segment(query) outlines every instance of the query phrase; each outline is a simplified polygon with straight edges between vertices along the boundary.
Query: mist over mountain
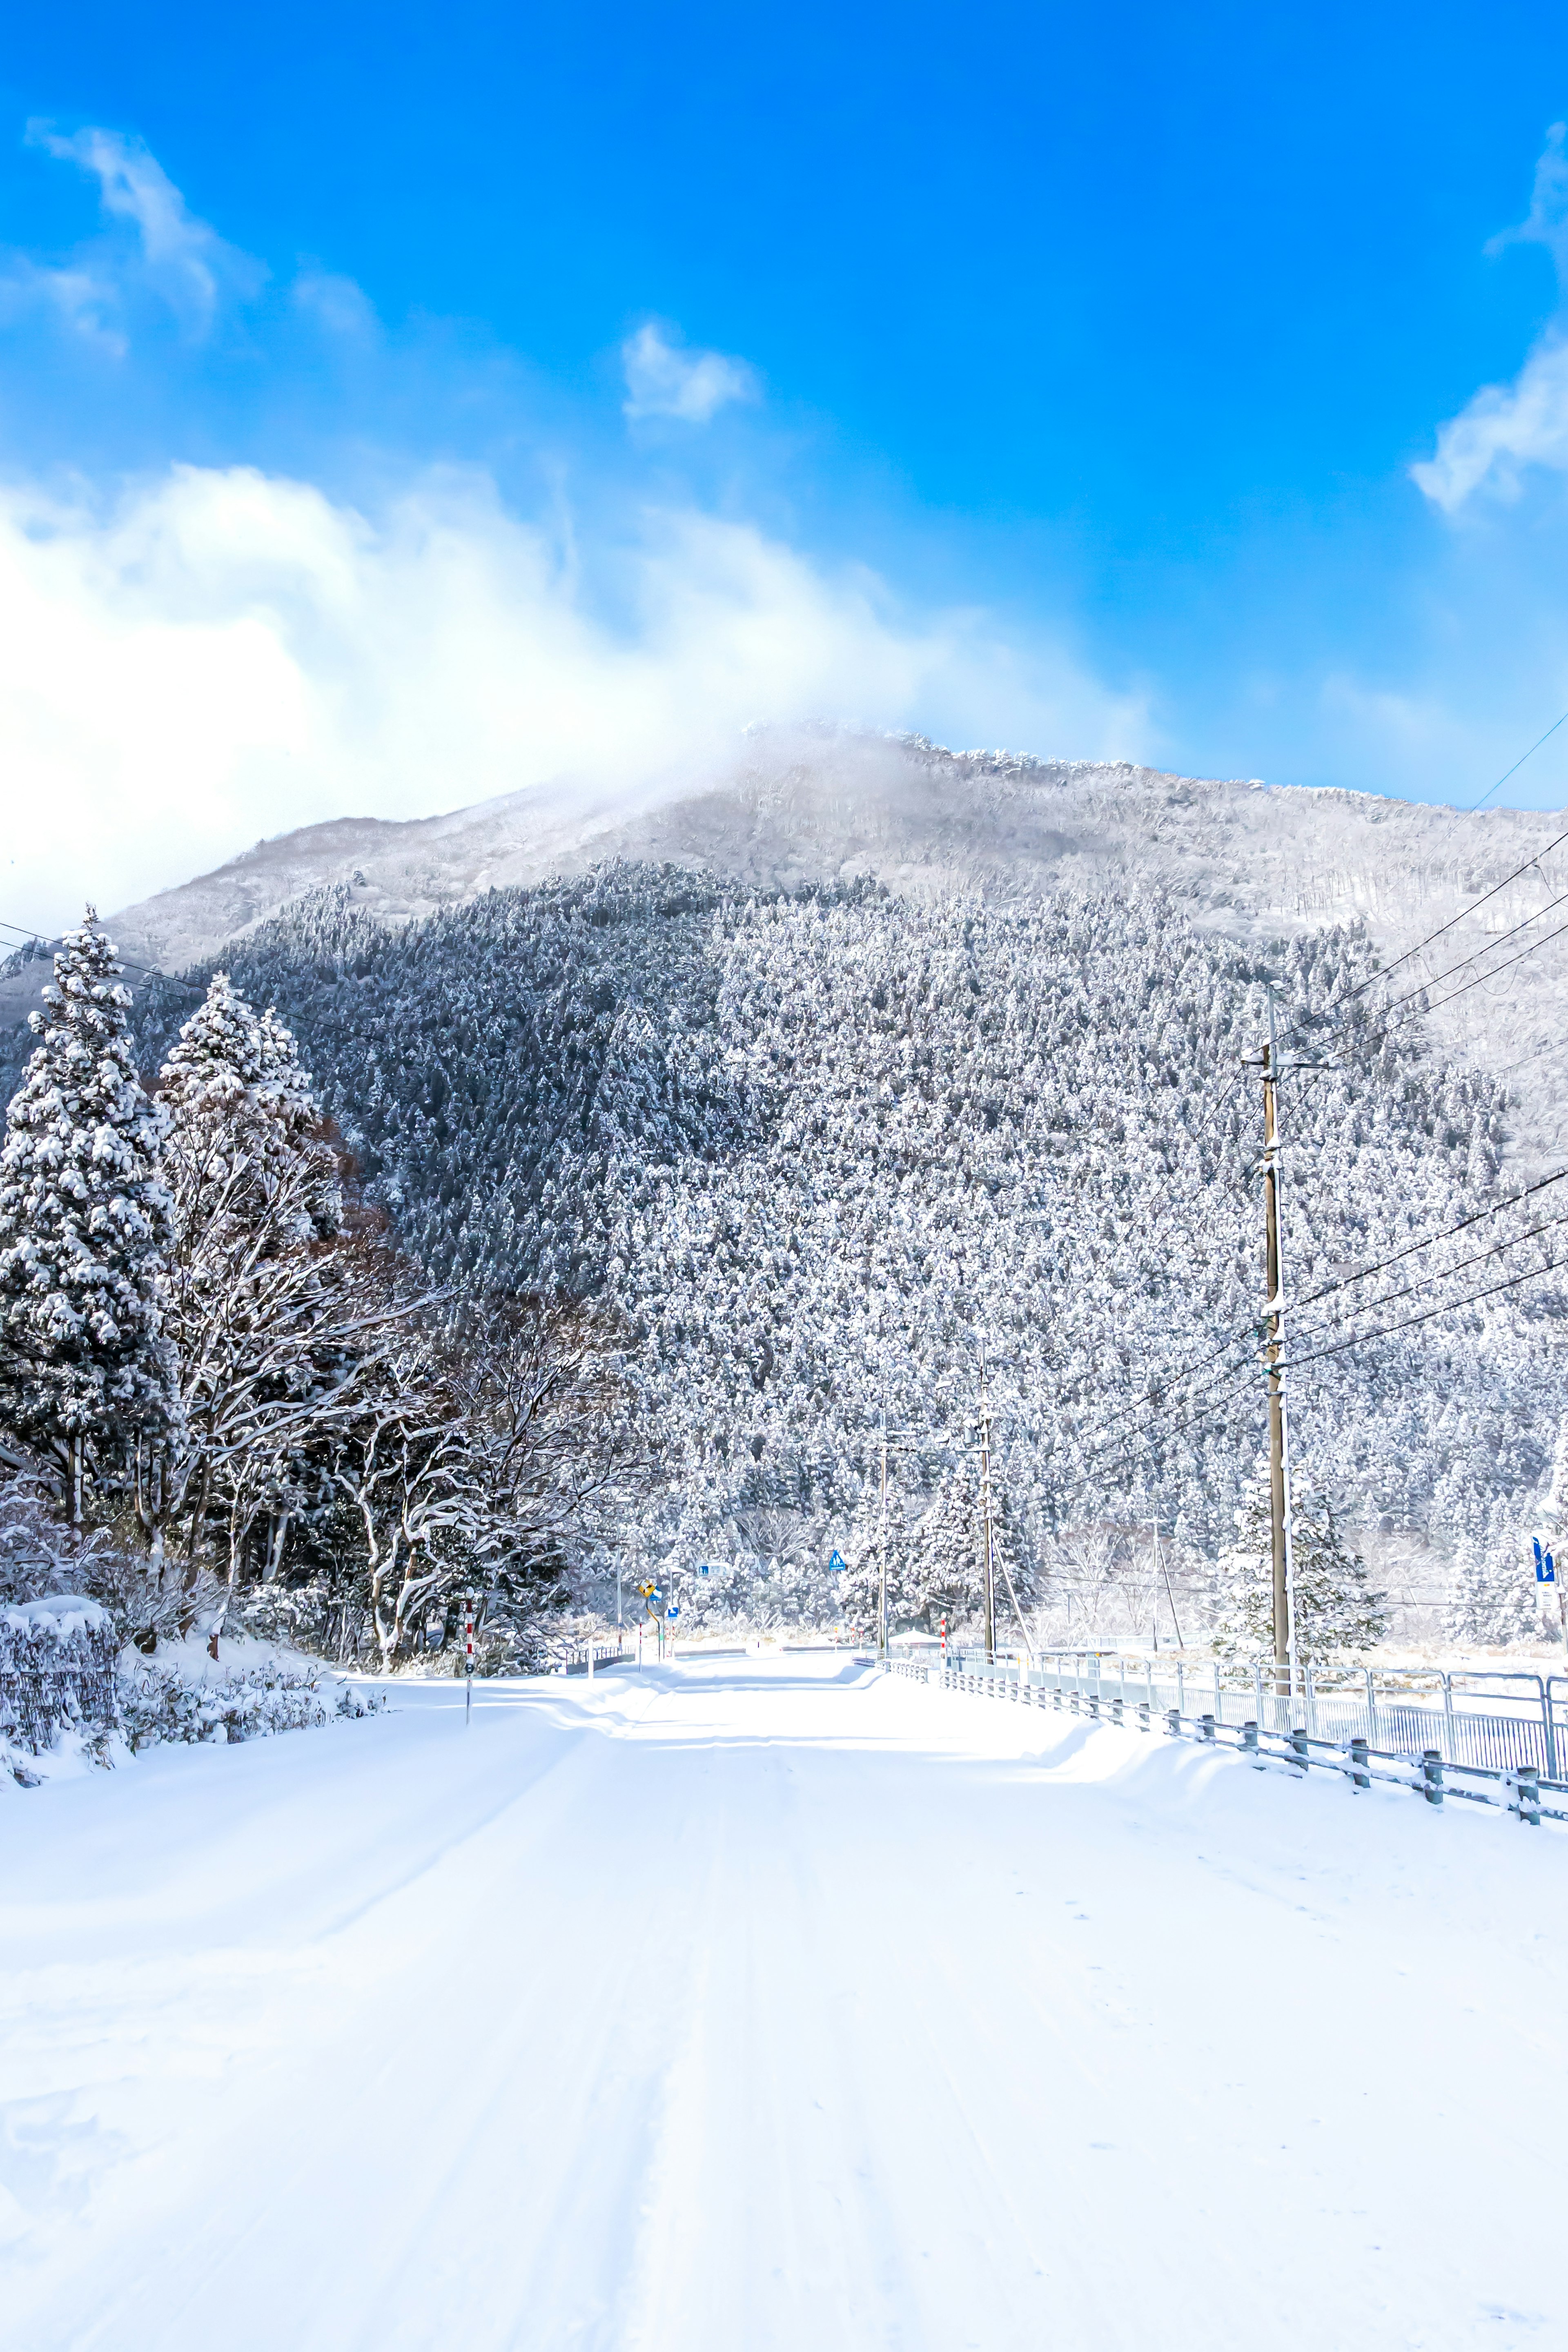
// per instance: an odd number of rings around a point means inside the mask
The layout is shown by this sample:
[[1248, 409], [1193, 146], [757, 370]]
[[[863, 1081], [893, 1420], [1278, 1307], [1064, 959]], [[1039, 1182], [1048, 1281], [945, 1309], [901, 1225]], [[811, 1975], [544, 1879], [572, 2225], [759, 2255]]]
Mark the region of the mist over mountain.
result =
[[[584, 798], [569, 782], [406, 824], [349, 817], [263, 843], [214, 873], [117, 913], [111, 922], [127, 957], [173, 971], [205, 960], [307, 891], [335, 883], [367, 914], [401, 923], [500, 888], [585, 871], [611, 858], [661, 864], [763, 889], [872, 877], [902, 898], [1017, 901], [1062, 888], [1162, 890], [1199, 927], [1252, 945], [1357, 920], [1385, 963], [1457, 916], [1563, 830], [1551, 814], [1504, 810], [1474, 814], [1336, 790], [1273, 789], [1258, 782], [1189, 779], [1141, 768], [945, 750], [917, 739], [758, 730], [730, 770], [647, 783], [634, 796]], [[1500, 1078], [1516, 1095], [1510, 1149], [1528, 1160], [1568, 1149], [1568, 961], [1550, 950], [1432, 1013], [1428, 1034], [1438, 1049]], [[1410, 980], [1436, 977], [1568, 887], [1568, 859], [1560, 849], [1447, 935]]]

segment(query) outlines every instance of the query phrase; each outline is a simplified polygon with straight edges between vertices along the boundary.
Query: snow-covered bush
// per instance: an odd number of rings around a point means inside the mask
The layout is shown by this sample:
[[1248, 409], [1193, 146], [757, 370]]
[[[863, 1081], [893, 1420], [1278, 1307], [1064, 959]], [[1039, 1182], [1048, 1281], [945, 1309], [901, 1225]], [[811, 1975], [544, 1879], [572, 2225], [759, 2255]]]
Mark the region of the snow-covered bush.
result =
[[120, 1714], [124, 1734], [133, 1752], [163, 1741], [234, 1743], [289, 1730], [321, 1727], [336, 1718], [363, 1717], [381, 1711], [386, 1704], [383, 1694], [363, 1691], [302, 1654], [269, 1652], [265, 1644], [244, 1638], [226, 1643], [227, 1658], [215, 1664], [200, 1639], [183, 1644], [162, 1645], [151, 1659], [129, 1654], [122, 1659], [120, 1678]]
[[155, 1580], [144, 1558], [116, 1543], [110, 1529], [76, 1530], [64, 1524], [43, 1480], [21, 1471], [0, 1480], [0, 1770], [30, 1786], [67, 1761], [103, 1762], [164, 1739], [241, 1739], [374, 1712], [384, 1704], [295, 1648], [247, 1633], [220, 1641], [218, 1660], [210, 1655], [210, 1633], [223, 1602], [223, 1589], [209, 1577]]
[[49, 1594], [0, 1607], [0, 1768], [25, 1783], [32, 1777], [28, 1761], [57, 1745], [64, 1734], [75, 1734], [95, 1760], [105, 1760], [118, 1727], [115, 1675], [118, 1642], [106, 1611], [80, 1594]]

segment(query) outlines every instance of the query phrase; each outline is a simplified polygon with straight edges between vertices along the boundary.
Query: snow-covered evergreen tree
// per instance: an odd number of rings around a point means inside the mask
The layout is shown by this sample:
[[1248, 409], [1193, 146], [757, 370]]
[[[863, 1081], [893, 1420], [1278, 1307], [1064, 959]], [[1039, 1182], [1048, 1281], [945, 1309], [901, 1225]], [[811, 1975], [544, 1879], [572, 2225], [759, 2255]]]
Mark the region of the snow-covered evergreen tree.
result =
[[1537, 1622], [1548, 1640], [1563, 1642], [1568, 1622], [1568, 1416], [1565, 1412], [1560, 1425], [1550, 1474], [1542, 1500], [1525, 1528], [1521, 1552], [1524, 1580], [1532, 1581], [1534, 1567], [1532, 1538], [1552, 1552], [1557, 1580], [1554, 1585], [1535, 1588]]
[[[1296, 1656], [1302, 1665], [1356, 1655], [1373, 1649], [1384, 1636], [1388, 1621], [1383, 1594], [1372, 1589], [1364, 1561], [1344, 1544], [1331, 1504], [1297, 1475], [1292, 1485], [1291, 1560]], [[1212, 1639], [1220, 1656], [1266, 1659], [1273, 1656], [1273, 1574], [1268, 1474], [1266, 1467], [1258, 1474], [1249, 1503], [1237, 1514], [1237, 1539], [1220, 1553], [1216, 1580], [1222, 1608]]]
[[165, 1262], [171, 1238], [170, 1203], [158, 1164], [163, 1121], [138, 1079], [128, 1017], [131, 1002], [113, 946], [90, 908], [81, 928], [65, 936], [42, 1011], [30, 1016], [38, 1041], [21, 1087], [8, 1106], [6, 1139], [0, 1154], [0, 1397], [6, 1418], [63, 1465], [73, 1520], [81, 1517], [84, 1472], [107, 1470], [140, 1437], [163, 1434], [177, 1415], [174, 1355], [163, 1328]]
[[[290, 1519], [327, 1486], [326, 1465], [310, 1461], [324, 1422], [340, 1418], [356, 1351], [350, 1334], [363, 1307], [345, 1262], [322, 1256], [316, 1245], [339, 1228], [340, 1193], [333, 1154], [318, 1139], [319, 1117], [291, 1036], [271, 1011], [258, 1018], [225, 972], [215, 973], [203, 1003], [183, 1025], [160, 1075], [160, 1097], [167, 1115], [166, 1164], [174, 1207], [167, 1325], [178, 1350], [185, 1440], [172, 1478], [143, 1489], [224, 1520], [231, 1580], [258, 1527], [266, 1537], [267, 1573], [275, 1570]], [[160, 1513], [145, 1512], [156, 1544]]]

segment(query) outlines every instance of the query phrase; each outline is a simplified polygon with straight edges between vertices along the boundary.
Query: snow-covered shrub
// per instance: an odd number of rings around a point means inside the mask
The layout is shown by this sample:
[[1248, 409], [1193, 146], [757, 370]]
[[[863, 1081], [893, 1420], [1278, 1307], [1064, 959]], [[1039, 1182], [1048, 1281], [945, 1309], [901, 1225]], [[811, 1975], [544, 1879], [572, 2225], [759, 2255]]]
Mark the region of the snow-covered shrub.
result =
[[209, 1577], [159, 1580], [107, 1529], [73, 1530], [62, 1523], [44, 1481], [20, 1472], [0, 1482], [0, 1769], [31, 1786], [66, 1758], [110, 1762], [121, 1736], [134, 1751], [164, 1739], [237, 1740], [378, 1711], [385, 1700], [357, 1689], [289, 1643], [289, 1629], [279, 1622], [268, 1641], [248, 1632], [221, 1639], [217, 1661], [209, 1654], [209, 1632], [222, 1605], [223, 1589]]
[[64, 1733], [77, 1733], [93, 1756], [102, 1761], [118, 1727], [115, 1680], [117, 1638], [106, 1611], [80, 1594], [53, 1594], [0, 1606], [0, 1767], [24, 1781], [31, 1778], [27, 1761], [55, 1746]]
[[121, 1662], [120, 1714], [125, 1736], [133, 1752], [166, 1741], [234, 1743], [286, 1731], [321, 1727], [335, 1719], [361, 1717], [384, 1709], [384, 1696], [363, 1691], [303, 1654], [271, 1652], [254, 1640], [229, 1641], [227, 1661], [212, 1662], [200, 1638], [180, 1644], [162, 1645], [151, 1659], [127, 1654]]

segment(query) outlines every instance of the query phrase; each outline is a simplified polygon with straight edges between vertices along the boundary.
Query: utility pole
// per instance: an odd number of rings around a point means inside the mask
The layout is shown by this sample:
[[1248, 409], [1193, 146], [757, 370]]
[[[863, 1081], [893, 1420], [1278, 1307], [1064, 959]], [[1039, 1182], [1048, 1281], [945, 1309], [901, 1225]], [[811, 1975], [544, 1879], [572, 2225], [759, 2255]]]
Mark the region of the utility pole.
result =
[[[1178, 1650], [1184, 1649], [1168, 1565], [1162, 1551], [1157, 1517], [1151, 1522], [1154, 1556], [1157, 1575], [1163, 1573], [1167, 1598], [1172, 1610]], [[1156, 1584], [1154, 1601], [1154, 1649], [1158, 1647], [1157, 1632], [1158, 1588]]]
[[993, 1522], [990, 1466], [990, 1409], [984, 1340], [981, 1351], [982, 1504], [984, 1529], [983, 1619], [984, 1653], [988, 1664], [993, 1661], [994, 1650], [994, 1599]]
[[1293, 1605], [1288, 1418], [1282, 1366], [1285, 1329], [1280, 1213], [1280, 1169], [1277, 1092], [1279, 1064], [1274, 992], [1268, 988], [1268, 1039], [1262, 1055], [1264, 1119], [1264, 1183], [1267, 1298], [1264, 1319], [1264, 1356], [1268, 1409], [1273, 1648], [1276, 1695], [1294, 1698], [1296, 1643]]
[[888, 1437], [884, 1398], [880, 1412], [880, 1507], [879, 1625], [878, 1650], [879, 1659], [885, 1662], [888, 1651], [887, 1512], [888, 1508]]

